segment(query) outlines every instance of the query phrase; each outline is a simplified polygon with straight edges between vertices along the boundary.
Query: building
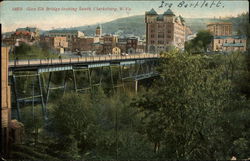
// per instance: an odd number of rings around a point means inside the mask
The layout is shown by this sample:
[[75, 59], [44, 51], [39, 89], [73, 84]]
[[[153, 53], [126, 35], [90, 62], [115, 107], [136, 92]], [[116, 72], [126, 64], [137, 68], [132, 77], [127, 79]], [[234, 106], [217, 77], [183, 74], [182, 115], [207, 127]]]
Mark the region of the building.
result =
[[107, 34], [103, 36], [103, 43], [106, 44], [110, 44], [115, 45], [118, 41], [118, 36], [109, 34]]
[[72, 50], [73, 46], [73, 40], [77, 38], [81, 38], [84, 37], [84, 33], [80, 31], [76, 30], [52, 30], [48, 32], [44, 35], [50, 37], [66, 37], [67, 39], [69, 49]]
[[51, 39], [51, 43], [52, 47], [56, 49], [63, 48], [68, 48], [68, 43], [66, 37], [52, 37]]
[[17, 31], [12, 35], [14, 40], [21, 39], [21, 40], [29, 42], [32, 41], [33, 38], [32, 33], [31, 33], [27, 31]]
[[230, 22], [219, 22], [215, 23], [211, 23], [207, 25], [207, 29], [213, 34], [213, 39], [211, 45], [211, 50], [214, 51], [222, 51], [226, 52], [237, 51], [242, 51], [242, 52], [246, 51], [246, 46], [247, 40], [246, 36], [240, 35], [232, 35], [232, 23]]
[[48, 47], [56, 50], [62, 52], [60, 53], [64, 52], [65, 49], [68, 49], [68, 45], [67, 38], [65, 37], [55, 37], [41, 36], [41, 38], [40, 42], [42, 43], [46, 43], [48, 46]]
[[48, 32], [45, 34], [45, 35], [49, 37], [67, 37], [68, 40], [72, 40], [74, 38], [80, 37], [84, 37], [84, 33], [80, 31], [76, 30], [52, 30]]
[[118, 41], [116, 45], [117, 47], [121, 49], [121, 53], [126, 53], [127, 52], [126, 48], [127, 50], [126, 46], [127, 48], [127, 38], [125, 37], [120, 37], [119, 36]]
[[139, 42], [138, 40], [137, 48], [136, 49], [136, 53], [144, 53], [146, 49], [146, 42], [140, 40]]
[[133, 54], [131, 53], [136, 53], [136, 51], [138, 43], [138, 38], [136, 37], [128, 37], [126, 40], [126, 53]]
[[95, 54], [103, 54], [103, 43], [99, 42], [94, 43], [92, 45], [92, 49]]
[[38, 40], [40, 35], [40, 33], [38, 29], [39, 28], [31, 27], [28, 27], [24, 28], [20, 28], [16, 29], [16, 32], [22, 32], [20, 33], [25, 32], [31, 33], [29, 34], [31, 35], [33, 39]]
[[112, 50], [112, 54], [119, 55], [121, 54], [121, 49], [117, 47], [114, 47]]
[[40, 36], [39, 31], [37, 28], [25, 27], [27, 28], [20, 28], [16, 29], [16, 31], [10, 34], [10, 33], [4, 36], [2, 40], [5, 45], [9, 45], [11, 46], [16, 44], [17, 43], [21, 42], [31, 45], [40, 40]]
[[246, 51], [246, 43], [247, 39], [246, 36], [214, 36], [211, 47], [212, 47], [212, 51], [224, 51], [228, 52], [233, 51]]
[[218, 22], [216, 23], [210, 23], [207, 25], [207, 29], [215, 36], [231, 36], [232, 34], [232, 23], [228, 22]]
[[3, 44], [10, 46], [11, 46], [15, 45], [16, 41], [14, 38], [15, 37], [10, 36], [12, 37], [7, 37], [2, 39]]
[[185, 36], [186, 28], [184, 19], [180, 16], [175, 16], [175, 14], [169, 9], [165, 12], [163, 14], [159, 14], [153, 9], [151, 9], [151, 10], [145, 13], [146, 33], [146, 46], [147, 52], [153, 53], [157, 53], [163, 51], [167, 51], [173, 46], [182, 49], [184, 48]]
[[92, 51], [94, 49], [93, 46], [94, 43], [98, 43], [99, 42], [99, 38], [97, 37], [83, 37], [81, 38], [74, 38], [73, 40], [73, 44], [72, 51]]
[[112, 49], [115, 47], [116, 47], [118, 40], [118, 36], [114, 35], [112, 35], [108, 34], [110, 35], [105, 35], [102, 37], [103, 41], [102, 39], [103, 43], [103, 49], [102, 53], [105, 54], [110, 54], [112, 53]]
[[97, 37], [101, 37], [102, 35], [102, 29], [100, 25], [99, 24], [96, 28], [96, 31], [95, 36]]

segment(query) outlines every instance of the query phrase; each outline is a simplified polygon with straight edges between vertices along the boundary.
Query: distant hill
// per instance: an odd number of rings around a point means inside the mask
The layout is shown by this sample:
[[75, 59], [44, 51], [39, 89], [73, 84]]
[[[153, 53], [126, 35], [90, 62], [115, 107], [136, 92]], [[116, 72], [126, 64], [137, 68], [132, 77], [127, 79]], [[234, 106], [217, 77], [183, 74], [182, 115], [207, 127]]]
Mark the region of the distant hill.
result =
[[[121, 18], [108, 22], [101, 24], [103, 31], [103, 33], [108, 33], [106, 34], [113, 33], [114, 33], [119, 30], [122, 31], [123, 31], [124, 34], [133, 34], [139, 36], [144, 35], [145, 33], [145, 27], [144, 20], [144, 16], [140, 15], [141, 16], [135, 16], [123, 18]], [[75, 29], [83, 31], [88, 35], [94, 34], [97, 24], [96, 25], [84, 26], [76, 27], [70, 29]]]
[[[137, 16], [133, 16], [124, 18], [120, 18], [112, 21], [101, 24], [103, 29], [103, 33], [107, 33], [108, 34], [112, 33], [113, 34], [118, 31], [121, 33], [126, 34], [133, 34], [137, 36], [141, 36], [145, 35], [145, 28], [144, 15], [139, 15]], [[234, 32], [238, 31], [240, 27], [240, 23], [242, 19], [242, 17], [246, 16], [248, 13], [244, 14], [242, 14], [235, 18], [225, 18], [221, 19], [215, 18], [184, 18], [186, 22], [186, 24], [190, 27], [193, 32], [194, 33], [200, 30], [202, 30], [206, 29], [206, 27], [207, 23], [214, 22], [232, 22], [233, 24], [233, 28]], [[74, 29], [79, 30], [85, 32], [85, 34], [90, 36], [94, 35], [97, 24], [96, 25], [80, 26], [79, 27], [67, 28], [70, 30]]]

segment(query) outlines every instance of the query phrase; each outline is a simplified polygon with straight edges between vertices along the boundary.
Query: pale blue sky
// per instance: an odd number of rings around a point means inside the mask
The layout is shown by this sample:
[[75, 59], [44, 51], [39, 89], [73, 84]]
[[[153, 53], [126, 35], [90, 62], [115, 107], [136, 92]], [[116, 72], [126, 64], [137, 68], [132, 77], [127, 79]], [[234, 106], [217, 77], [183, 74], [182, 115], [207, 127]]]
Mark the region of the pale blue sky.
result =
[[[54, 28], [63, 28], [94, 24], [107, 22], [118, 18], [131, 16], [136, 15], [142, 15], [153, 7], [158, 13], [162, 13], [168, 9], [168, 7], [159, 8], [161, 1], [5, 1], [1, 3], [1, 20], [3, 32], [12, 31], [19, 27], [23, 27], [30, 26], [37, 27], [41, 29], [48, 30]], [[193, 18], [216, 17], [235, 16], [243, 12], [248, 12], [248, 1], [222, 1], [221, 7], [211, 7], [213, 8], [205, 7], [201, 8], [202, 1], [186, 1], [186, 4], [189, 4], [199, 2], [199, 6], [195, 8], [191, 7], [183, 8], [185, 7], [176, 7], [181, 1], [165, 1], [173, 4], [171, 8], [173, 12], [177, 15], [181, 15], [188, 18], [193, 17]], [[25, 10], [29, 7], [35, 8], [39, 7], [50, 8], [66, 8], [70, 7], [73, 8], [77, 8], [77, 11], [29, 11]], [[111, 10], [107, 11], [99, 11], [92, 9], [102, 7], [116, 8], [119, 10], [115, 11]], [[90, 7], [92, 10], [90, 11], [80, 11], [79, 7], [85, 8]], [[24, 9], [21, 11], [12, 11], [16, 7], [21, 7]], [[129, 11], [124, 10], [120, 10], [120, 7], [124, 7], [130, 9]], [[212, 1], [206, 1], [211, 5]]]

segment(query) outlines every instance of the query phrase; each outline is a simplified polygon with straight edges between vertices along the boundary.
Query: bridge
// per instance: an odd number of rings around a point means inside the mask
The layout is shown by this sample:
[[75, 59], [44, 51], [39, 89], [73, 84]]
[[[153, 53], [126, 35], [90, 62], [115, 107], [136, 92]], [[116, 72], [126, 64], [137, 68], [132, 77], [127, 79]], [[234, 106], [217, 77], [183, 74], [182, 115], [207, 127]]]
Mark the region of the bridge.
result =
[[[103, 79], [107, 77], [112, 90], [119, 88], [124, 89], [124, 82], [129, 81], [135, 81], [135, 91], [137, 91], [138, 85], [138, 81], [149, 78], [154, 77], [158, 75], [155, 68], [159, 58], [159, 54], [151, 54], [143, 53], [145, 54], [121, 55], [108, 55], [94, 56], [70, 58], [40, 59], [15, 60], [9, 62], [9, 76], [11, 79], [12, 91], [14, 95], [16, 114], [17, 119], [21, 121], [20, 109], [20, 105], [25, 102], [29, 102], [33, 104], [37, 102], [41, 103], [43, 115], [46, 116], [47, 111], [46, 107], [49, 101], [51, 91], [62, 89], [62, 94], [66, 91], [67, 84], [70, 80], [73, 85], [73, 91], [78, 92], [93, 91], [95, 87], [103, 85]], [[57, 72], [63, 80], [62, 84], [57, 85], [52, 81]], [[20, 87], [22, 80], [28, 81], [27, 89]]]

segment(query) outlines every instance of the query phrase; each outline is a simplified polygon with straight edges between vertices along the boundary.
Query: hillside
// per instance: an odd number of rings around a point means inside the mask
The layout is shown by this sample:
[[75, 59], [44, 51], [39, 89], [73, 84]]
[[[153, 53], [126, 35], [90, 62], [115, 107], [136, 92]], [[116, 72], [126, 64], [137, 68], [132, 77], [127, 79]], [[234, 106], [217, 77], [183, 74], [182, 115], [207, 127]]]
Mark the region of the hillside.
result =
[[[139, 15], [137, 16], [133, 16], [124, 18], [120, 18], [112, 21], [101, 24], [103, 29], [103, 33], [112, 34], [118, 33], [129, 34], [133, 34], [137, 36], [141, 36], [145, 35], [145, 28], [144, 15]], [[246, 16], [249, 13], [245, 13], [245, 14], [238, 15], [238, 17], [225, 18], [221, 19], [215, 18], [184, 18], [188, 27], [189, 25], [190, 27], [193, 32], [194, 33], [200, 30], [202, 30], [206, 29], [206, 24], [212, 22], [232, 22], [233, 24], [233, 30], [235, 33], [239, 30], [241, 26], [240, 25], [242, 21]], [[85, 34], [90, 36], [94, 35], [97, 24], [94, 25], [82, 26], [70, 28], [67, 28], [67, 30], [71, 30], [76, 29], [85, 32]], [[42, 34], [47, 31], [40, 31]], [[57, 30], [62, 30], [62, 28], [61, 28]]]
[[[144, 15], [139, 15], [137, 16], [133, 16], [124, 18], [120, 18], [112, 21], [101, 24], [103, 29], [103, 33], [114, 33], [118, 31], [122, 32], [125, 34], [133, 34], [137, 36], [141, 36], [145, 34], [145, 30]], [[224, 22], [228, 21], [233, 22], [233, 26], [234, 32], [238, 31], [239, 25], [238, 25], [241, 20], [242, 15], [239, 15], [239, 17], [233, 18], [215, 19], [217, 18], [185, 18], [186, 24], [191, 27], [192, 32], [196, 32], [200, 30], [206, 29], [206, 24], [212, 22], [219, 22], [223, 21]], [[82, 26], [71, 28], [69, 29], [75, 29], [83, 31], [88, 35], [94, 35], [97, 24], [96, 25]]]
[[[108, 22], [101, 24], [103, 29], [103, 33], [113, 33], [119, 30], [122, 30], [124, 34], [133, 34], [138, 36], [146, 34], [145, 33], [145, 31], [144, 16], [139, 15], [141, 16], [135, 16], [123, 18], [118, 19]], [[88, 35], [90, 35], [95, 33], [95, 29], [97, 25], [91, 25], [89, 26], [83, 26], [72, 28], [73, 29], [81, 30], [85, 32]]]

